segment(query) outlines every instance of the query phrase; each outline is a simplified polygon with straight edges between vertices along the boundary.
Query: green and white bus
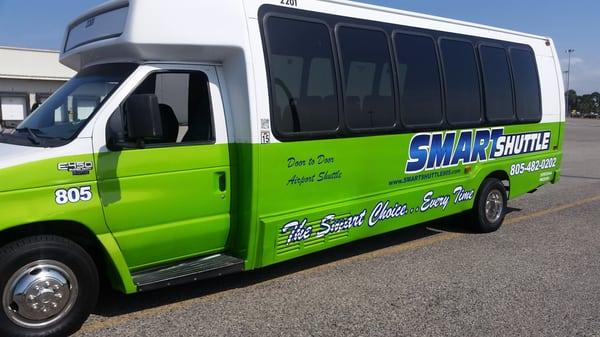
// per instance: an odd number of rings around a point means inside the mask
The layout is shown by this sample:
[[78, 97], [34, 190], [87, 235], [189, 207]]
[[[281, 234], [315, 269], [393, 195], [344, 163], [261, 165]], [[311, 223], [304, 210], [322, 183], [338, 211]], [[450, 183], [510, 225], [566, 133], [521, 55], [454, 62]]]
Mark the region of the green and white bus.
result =
[[60, 62], [79, 72], [10, 134], [0, 135], [0, 287], [1, 291], [0, 332], [2, 336], [62, 336], [78, 329], [93, 309], [102, 279], [127, 294], [263, 267], [351, 242], [459, 213], [468, 213], [472, 228], [483, 233], [498, 230], [507, 211], [507, 201], [559, 180], [565, 115], [564, 91], [559, 62], [552, 39], [485, 26], [340, 0], [238, 0], [216, 1], [172, 0], [115, 0], [89, 11], [67, 26]]

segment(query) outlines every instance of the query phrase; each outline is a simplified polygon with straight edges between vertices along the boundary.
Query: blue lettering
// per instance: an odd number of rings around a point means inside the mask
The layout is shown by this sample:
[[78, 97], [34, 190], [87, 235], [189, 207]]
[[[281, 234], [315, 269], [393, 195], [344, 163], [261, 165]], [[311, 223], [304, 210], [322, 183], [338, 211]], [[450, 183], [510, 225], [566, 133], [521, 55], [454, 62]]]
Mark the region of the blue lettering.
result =
[[490, 130], [478, 130], [476, 132], [472, 155], [470, 161], [473, 162], [480, 160], [484, 161], [487, 160], [486, 150], [490, 142]]
[[454, 156], [452, 160], [452, 165], [456, 165], [461, 161], [465, 164], [470, 162], [471, 154], [472, 135], [472, 131], [462, 131], [457, 144], [456, 150]]
[[503, 129], [499, 128], [495, 129], [492, 129], [491, 138], [492, 147], [490, 153], [490, 158], [494, 158], [499, 157], [495, 154], [498, 148], [498, 141], [503, 135], [504, 134]]
[[442, 168], [464, 164], [468, 164], [490, 160], [497, 158], [548, 150], [550, 148], [551, 132], [536, 132], [504, 135], [504, 127], [470, 130], [427, 133], [418, 134], [413, 137], [409, 149], [409, 158], [406, 165], [406, 173], [418, 173], [425, 169], [429, 170]]
[[408, 173], [413, 173], [422, 171], [427, 163], [428, 155], [428, 148], [430, 144], [431, 135], [427, 134], [422, 134], [414, 136], [412, 140], [410, 145], [409, 156], [410, 160], [407, 162], [406, 171]]
[[429, 157], [427, 165], [427, 169], [439, 168], [444, 167], [450, 165], [455, 138], [455, 132], [448, 132], [442, 142], [443, 135], [441, 133], [435, 134], [432, 137]]

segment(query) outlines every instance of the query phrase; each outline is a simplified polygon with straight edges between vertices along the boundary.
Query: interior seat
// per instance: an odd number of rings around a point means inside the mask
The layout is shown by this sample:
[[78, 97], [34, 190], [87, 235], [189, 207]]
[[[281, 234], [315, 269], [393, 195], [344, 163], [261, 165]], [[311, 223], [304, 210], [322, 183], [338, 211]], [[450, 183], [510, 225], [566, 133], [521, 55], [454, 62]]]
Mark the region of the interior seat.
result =
[[[317, 96], [306, 96], [295, 100], [298, 113], [297, 120], [299, 130], [294, 130], [294, 118], [290, 105], [287, 106], [280, 122], [284, 130], [306, 132], [323, 131], [323, 127], [331, 127], [328, 129], [332, 130], [336, 128], [338, 124], [337, 105], [337, 96], [328, 96], [324, 98]], [[323, 115], [324, 111], [327, 114]]]
[[175, 143], [177, 140], [179, 132], [179, 123], [173, 109], [169, 105], [165, 104], [159, 104], [163, 132], [163, 136], [160, 141], [166, 143]]
[[357, 96], [347, 96], [345, 99], [345, 104], [344, 108], [346, 116], [348, 120], [349, 126], [354, 129], [358, 129], [363, 128], [370, 127], [370, 120], [369, 115], [363, 112], [361, 105], [360, 98]]
[[368, 96], [364, 98], [363, 110], [365, 114], [370, 117], [371, 123], [371, 127], [391, 127], [394, 123], [395, 119], [394, 102], [392, 96]]

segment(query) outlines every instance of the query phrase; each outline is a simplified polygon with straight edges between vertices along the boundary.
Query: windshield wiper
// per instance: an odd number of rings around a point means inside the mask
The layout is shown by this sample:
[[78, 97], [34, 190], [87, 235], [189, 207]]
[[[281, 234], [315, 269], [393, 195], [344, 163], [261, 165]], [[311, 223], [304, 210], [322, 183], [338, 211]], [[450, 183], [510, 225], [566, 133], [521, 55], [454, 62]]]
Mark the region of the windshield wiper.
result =
[[24, 131], [28, 132], [28, 139], [33, 143], [36, 145], [42, 145], [42, 142], [39, 136], [37, 136], [35, 132], [40, 132], [40, 130], [26, 127], [21, 128], [17, 129], [17, 131]]

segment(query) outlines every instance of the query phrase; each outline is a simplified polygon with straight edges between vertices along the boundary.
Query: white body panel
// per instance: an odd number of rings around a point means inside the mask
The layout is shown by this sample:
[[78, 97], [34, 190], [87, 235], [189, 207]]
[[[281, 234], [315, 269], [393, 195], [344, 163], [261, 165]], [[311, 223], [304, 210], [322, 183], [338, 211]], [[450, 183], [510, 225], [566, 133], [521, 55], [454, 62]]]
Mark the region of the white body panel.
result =
[[[76, 70], [98, 63], [123, 62], [149, 63], [156, 62], [205, 64], [210, 63], [219, 64], [218, 77], [223, 95], [230, 141], [238, 143], [260, 143], [261, 120], [270, 120], [268, 81], [258, 17], [259, 8], [264, 4], [281, 5], [281, 0], [246, 0], [204, 1], [182, 0], [117, 0], [103, 5], [82, 16], [72, 24], [71, 28], [76, 27], [87, 18], [128, 5], [127, 20], [121, 35], [87, 44], [65, 52], [61, 56], [61, 62]], [[298, 9], [356, 18], [512, 42], [531, 46], [536, 56], [540, 76], [543, 116], [542, 123], [564, 121], [564, 90], [559, 62], [552, 40], [548, 38], [465, 22], [340, 0], [301, 0]], [[90, 123], [82, 135], [90, 137], [92, 125], [100, 132], [108, 114], [105, 110], [111, 110], [123, 96], [120, 89], [104, 107], [94, 123]], [[275, 136], [271, 135], [271, 141], [276, 142]]]
[[92, 153], [92, 139], [80, 135], [79, 137], [67, 145], [59, 147], [49, 148], [43, 148], [26, 146], [3, 144], [0, 143], [0, 167], [2, 169], [13, 167], [32, 162], [40, 161], [48, 159], [82, 155], [88, 155]]

